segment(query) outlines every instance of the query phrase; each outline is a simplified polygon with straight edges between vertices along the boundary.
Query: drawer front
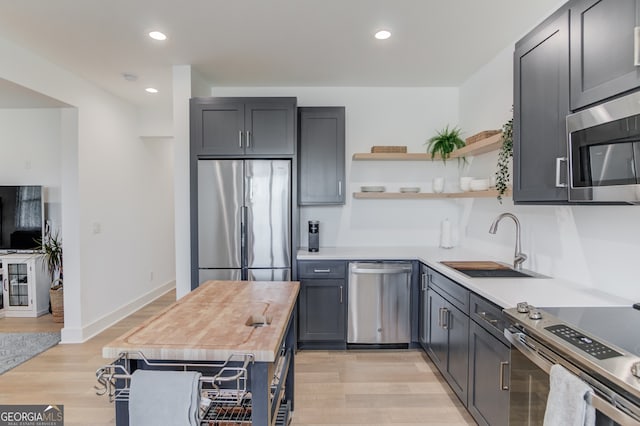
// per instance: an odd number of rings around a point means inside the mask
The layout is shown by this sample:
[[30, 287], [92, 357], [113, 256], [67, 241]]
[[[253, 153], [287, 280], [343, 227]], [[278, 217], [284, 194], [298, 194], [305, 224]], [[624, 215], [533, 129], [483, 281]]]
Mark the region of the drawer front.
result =
[[443, 275], [429, 268], [429, 286], [441, 293], [447, 300], [467, 315], [469, 314], [469, 290]]
[[298, 274], [299, 278], [315, 278], [319, 279], [324, 278], [346, 278], [346, 261], [300, 261], [298, 264]]
[[503, 332], [508, 325], [502, 313], [502, 309], [498, 306], [472, 293], [470, 296], [470, 301], [471, 305], [470, 310], [470, 316], [475, 322], [508, 346], [508, 342], [505, 338]]

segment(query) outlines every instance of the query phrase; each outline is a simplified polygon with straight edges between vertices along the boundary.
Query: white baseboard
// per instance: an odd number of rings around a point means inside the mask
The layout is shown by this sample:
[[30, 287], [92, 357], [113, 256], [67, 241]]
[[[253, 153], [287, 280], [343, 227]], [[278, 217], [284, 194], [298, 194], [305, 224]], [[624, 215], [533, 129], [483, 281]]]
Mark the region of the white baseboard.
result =
[[83, 343], [116, 323], [150, 303], [161, 296], [175, 288], [175, 281], [171, 281], [147, 293], [116, 310], [108, 314], [88, 325], [80, 328], [63, 327], [61, 331], [61, 343]]

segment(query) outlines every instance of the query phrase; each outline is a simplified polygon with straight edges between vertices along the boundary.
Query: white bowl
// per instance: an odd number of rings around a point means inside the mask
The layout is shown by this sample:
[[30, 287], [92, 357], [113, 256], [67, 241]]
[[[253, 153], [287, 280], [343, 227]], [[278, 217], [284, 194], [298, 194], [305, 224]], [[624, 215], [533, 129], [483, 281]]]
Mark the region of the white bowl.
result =
[[383, 186], [362, 186], [361, 189], [362, 192], [385, 192], [385, 187]]
[[419, 193], [420, 191], [420, 187], [402, 187], [398, 190], [402, 193]]
[[460, 189], [465, 192], [470, 190], [470, 185], [471, 181], [475, 178], [466, 176], [464, 177], [460, 177]]
[[489, 189], [489, 180], [487, 179], [474, 179], [469, 183], [469, 187], [471, 191], [484, 191]]

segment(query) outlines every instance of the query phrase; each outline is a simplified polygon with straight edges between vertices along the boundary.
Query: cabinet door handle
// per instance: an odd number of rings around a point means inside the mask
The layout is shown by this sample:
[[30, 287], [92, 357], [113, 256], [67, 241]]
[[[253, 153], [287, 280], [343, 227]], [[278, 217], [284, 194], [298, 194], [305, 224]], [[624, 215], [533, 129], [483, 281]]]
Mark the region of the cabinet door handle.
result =
[[450, 312], [447, 308], [443, 308], [443, 329], [448, 330], [450, 329], [449, 322], [449, 312]]
[[342, 182], [340, 179], [338, 182], [338, 195], [341, 196], [342, 196]]
[[445, 308], [439, 308], [438, 323], [438, 327], [442, 328], [442, 324], [443, 310]]
[[343, 304], [343, 286], [341, 286], [339, 287], [340, 291], [340, 304]]
[[330, 273], [331, 271], [331, 269], [314, 269], [313, 272], [316, 273]]
[[510, 366], [508, 361], [503, 361], [501, 362], [500, 363], [500, 369], [499, 373], [500, 379], [500, 389], [503, 390], [509, 390], [509, 385], [504, 383], [505, 375], [505, 367], [506, 367]]
[[251, 147], [251, 131], [247, 130], [246, 133], [246, 147], [249, 148]]
[[423, 273], [421, 276], [421, 291], [426, 291], [426, 274]]
[[567, 157], [557, 157], [556, 160], [556, 175], [555, 186], [558, 188], [564, 188], [568, 187], [568, 183], [561, 183], [560, 180], [561, 163], [564, 162], [566, 163], [568, 161]]
[[640, 66], [640, 27], [635, 27], [634, 30], [634, 66]]
[[239, 148], [242, 148], [243, 146], [242, 140], [242, 136], [243, 132], [241, 131], [239, 131]]
[[8, 281], [9, 280], [5, 278], [4, 281], [4, 290], [7, 291], [8, 291], [8, 285], [7, 287]]

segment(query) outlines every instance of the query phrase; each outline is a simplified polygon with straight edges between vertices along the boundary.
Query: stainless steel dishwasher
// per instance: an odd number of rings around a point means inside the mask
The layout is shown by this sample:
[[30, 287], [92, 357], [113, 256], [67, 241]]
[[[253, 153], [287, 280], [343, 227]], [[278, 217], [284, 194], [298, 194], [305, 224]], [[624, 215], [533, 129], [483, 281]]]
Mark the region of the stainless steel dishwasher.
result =
[[409, 344], [411, 340], [410, 313], [410, 289], [412, 266], [409, 262], [354, 262], [349, 264], [348, 301], [348, 327], [347, 344]]

